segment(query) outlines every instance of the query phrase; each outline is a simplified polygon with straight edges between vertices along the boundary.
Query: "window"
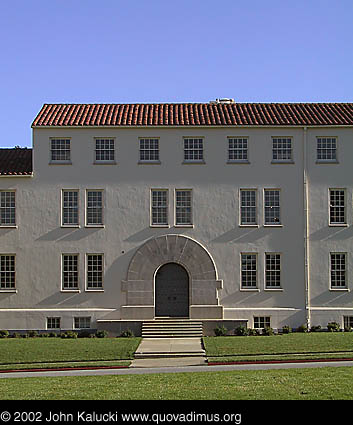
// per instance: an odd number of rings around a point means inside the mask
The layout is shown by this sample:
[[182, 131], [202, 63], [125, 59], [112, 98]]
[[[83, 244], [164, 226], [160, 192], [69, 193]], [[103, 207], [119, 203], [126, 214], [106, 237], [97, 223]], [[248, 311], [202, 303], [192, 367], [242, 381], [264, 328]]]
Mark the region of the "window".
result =
[[91, 328], [91, 317], [74, 317], [74, 328], [77, 329], [87, 329]]
[[60, 317], [47, 317], [47, 329], [60, 329], [61, 325], [60, 323], [61, 319]]
[[247, 162], [248, 160], [248, 139], [246, 138], [228, 138], [228, 161], [233, 162]]
[[252, 288], [257, 288], [257, 253], [245, 253], [241, 255], [241, 285], [243, 289]]
[[267, 253], [265, 256], [265, 289], [277, 289], [281, 287], [281, 255], [273, 253]]
[[159, 139], [153, 138], [154, 139], [144, 138], [140, 140], [140, 161], [145, 162], [150, 162], [148, 161], [155, 162], [159, 162]]
[[168, 225], [168, 190], [163, 190], [151, 189], [151, 225]]
[[87, 254], [87, 289], [102, 289], [103, 287], [104, 260], [103, 254]]
[[70, 139], [51, 139], [51, 161], [62, 161], [69, 162], [71, 158], [70, 155]]
[[240, 189], [240, 225], [257, 225], [257, 207], [256, 203], [257, 193], [256, 189]]
[[257, 329], [263, 329], [269, 327], [270, 327], [270, 317], [268, 316], [260, 316], [258, 317], [254, 317], [254, 328]]
[[90, 226], [93, 225], [103, 225], [103, 190], [87, 190], [86, 197], [86, 225]]
[[280, 210], [280, 190], [274, 189], [265, 189], [264, 194], [264, 205], [265, 225], [281, 225]]
[[191, 190], [176, 190], [176, 205], [175, 203], [176, 212], [175, 210], [176, 225], [192, 225], [192, 195]]
[[15, 195], [15, 191], [0, 191], [0, 226], [16, 226], [16, 210]]
[[344, 329], [348, 329], [353, 328], [353, 316], [344, 316]]
[[79, 194], [78, 190], [62, 190], [62, 226], [78, 225], [79, 224], [78, 205], [78, 194]]
[[292, 157], [292, 142], [291, 138], [272, 138], [273, 147], [272, 150], [272, 157], [273, 161], [277, 162], [291, 162], [293, 158]]
[[336, 162], [337, 160], [337, 139], [334, 137], [330, 137], [326, 138], [320, 137], [321, 138], [317, 138], [317, 161], [322, 162]]
[[15, 289], [15, 255], [9, 254], [2, 254], [0, 257], [0, 290]]
[[78, 279], [79, 275], [78, 270], [78, 254], [62, 254], [62, 290], [70, 290], [74, 289], [74, 290], [78, 289]]
[[330, 189], [330, 198], [329, 211], [330, 225], [335, 225], [340, 224], [338, 225], [346, 224], [345, 203], [345, 189]]
[[95, 139], [95, 161], [98, 162], [110, 162], [115, 161], [115, 143], [114, 139], [106, 139], [99, 138]]
[[347, 288], [346, 277], [346, 253], [330, 253], [330, 260], [331, 270], [330, 272], [331, 276], [331, 289]]
[[204, 157], [203, 154], [203, 139], [201, 138], [184, 138], [184, 161], [189, 162], [203, 162]]

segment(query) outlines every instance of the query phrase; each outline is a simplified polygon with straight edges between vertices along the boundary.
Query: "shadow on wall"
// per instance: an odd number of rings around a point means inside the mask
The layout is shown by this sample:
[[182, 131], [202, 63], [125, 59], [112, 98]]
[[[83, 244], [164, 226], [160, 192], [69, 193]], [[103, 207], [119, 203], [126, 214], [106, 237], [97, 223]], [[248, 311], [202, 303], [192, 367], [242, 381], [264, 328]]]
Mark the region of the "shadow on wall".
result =
[[89, 236], [101, 230], [105, 230], [102, 228], [63, 228], [59, 227], [39, 237], [36, 241], [60, 241], [58, 240], [65, 241], [77, 241]]
[[338, 292], [328, 290], [313, 298], [312, 298], [310, 302], [312, 307], [317, 306], [321, 307], [328, 306], [334, 306], [332, 307], [338, 306], [343, 308], [346, 307], [352, 307], [353, 303], [353, 292], [343, 291], [336, 291]]
[[125, 238], [124, 242], [141, 242], [153, 238], [151, 237], [156, 237], [168, 234], [187, 234], [188, 230], [192, 230], [193, 229], [183, 228], [181, 229], [173, 227], [167, 228], [156, 228], [148, 227], [130, 236], [126, 239]]
[[105, 272], [104, 281], [104, 292], [94, 292], [85, 291], [84, 287], [85, 283], [85, 279], [81, 279], [80, 284], [80, 288], [81, 292], [61, 292], [59, 291], [37, 303], [37, 306], [44, 307], [63, 307], [63, 308], [86, 305], [84, 307], [111, 308], [119, 308], [122, 301], [121, 280], [126, 278], [126, 272], [130, 261], [136, 249], [136, 247], [118, 257]]
[[234, 228], [227, 232], [210, 241], [216, 243], [231, 243], [240, 242], [244, 239], [244, 242], [250, 242], [248, 243], [254, 242], [265, 237], [268, 233], [267, 229], [260, 227], [261, 228], [256, 227], [252, 228], [242, 228], [238, 227]]
[[331, 239], [332, 240], [343, 240], [353, 238], [353, 226], [345, 227], [327, 227], [329, 226], [322, 228], [311, 234], [310, 235], [310, 240], [315, 241], [323, 241]]

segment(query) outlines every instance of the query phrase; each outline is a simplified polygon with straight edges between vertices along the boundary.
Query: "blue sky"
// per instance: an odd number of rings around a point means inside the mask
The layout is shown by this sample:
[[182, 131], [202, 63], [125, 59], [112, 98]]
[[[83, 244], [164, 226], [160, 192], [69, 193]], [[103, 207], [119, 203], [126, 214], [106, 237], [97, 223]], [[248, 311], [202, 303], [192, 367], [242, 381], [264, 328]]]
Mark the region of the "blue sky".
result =
[[174, 2], [165, 0], [11, 0], [0, 3], [0, 70], [0, 120], [2, 135], [0, 147], [31, 146], [31, 124], [43, 103], [119, 103], [150, 102], [206, 102], [221, 97], [231, 97], [240, 102], [353, 102], [353, 0], [218, 0], [179, 0]]

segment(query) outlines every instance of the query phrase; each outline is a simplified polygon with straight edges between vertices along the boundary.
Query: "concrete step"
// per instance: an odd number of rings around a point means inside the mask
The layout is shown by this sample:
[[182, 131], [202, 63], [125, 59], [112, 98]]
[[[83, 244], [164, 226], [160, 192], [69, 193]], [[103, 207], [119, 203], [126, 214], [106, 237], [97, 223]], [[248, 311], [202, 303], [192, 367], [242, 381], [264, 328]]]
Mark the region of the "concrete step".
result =
[[193, 320], [185, 319], [155, 319], [157, 320], [144, 321], [142, 325], [142, 338], [160, 338], [183, 337], [202, 337], [203, 333], [203, 329], [202, 322]]
[[203, 357], [205, 356], [205, 351], [203, 348], [201, 338], [185, 338], [175, 337], [173, 338], [143, 338], [139, 346], [134, 355], [136, 359], [155, 359], [172, 358]]

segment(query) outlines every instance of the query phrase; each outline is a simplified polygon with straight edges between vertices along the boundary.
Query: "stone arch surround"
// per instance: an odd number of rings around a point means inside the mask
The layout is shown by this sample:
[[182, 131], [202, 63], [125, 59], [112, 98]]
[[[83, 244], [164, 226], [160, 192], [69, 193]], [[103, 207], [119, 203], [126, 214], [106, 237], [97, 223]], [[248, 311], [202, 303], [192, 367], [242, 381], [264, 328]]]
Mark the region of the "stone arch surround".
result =
[[169, 234], [149, 239], [137, 250], [129, 263], [126, 280], [122, 281], [122, 290], [126, 295], [126, 302], [121, 308], [121, 319], [134, 320], [154, 319], [155, 315], [154, 298], [154, 282], [156, 270], [161, 266], [167, 263], [174, 262], [183, 266], [188, 271], [190, 282], [190, 307], [189, 318], [194, 319], [223, 319], [223, 306], [219, 305], [218, 291], [223, 285], [222, 280], [218, 279], [216, 266], [210, 254], [201, 244], [189, 237], [182, 235]]

